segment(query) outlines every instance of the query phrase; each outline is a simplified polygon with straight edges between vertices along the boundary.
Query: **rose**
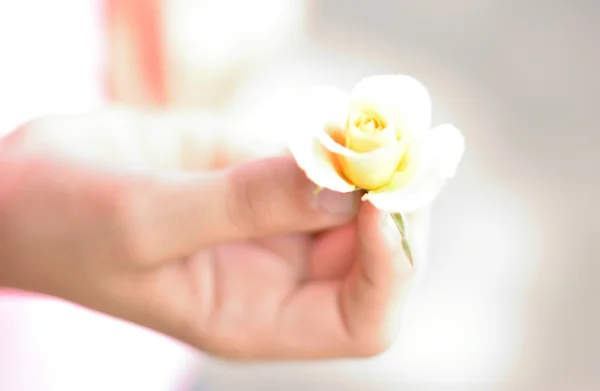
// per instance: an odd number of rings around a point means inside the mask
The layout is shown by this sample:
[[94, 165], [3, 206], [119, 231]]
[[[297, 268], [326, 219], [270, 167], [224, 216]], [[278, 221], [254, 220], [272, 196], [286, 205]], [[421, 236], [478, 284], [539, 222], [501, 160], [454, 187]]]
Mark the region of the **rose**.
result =
[[403, 75], [380, 75], [366, 78], [356, 85], [350, 94], [333, 87], [321, 87], [314, 89], [300, 106], [301, 112], [295, 119], [294, 129], [289, 147], [299, 166], [317, 186], [340, 192], [348, 192], [360, 189], [366, 191], [363, 199], [368, 200], [379, 209], [393, 213], [401, 213], [413, 211], [433, 201], [447, 179], [453, 176], [464, 151], [464, 140], [459, 130], [450, 124], [444, 124], [431, 129], [431, 104], [429, 94], [425, 87], [414, 78]]

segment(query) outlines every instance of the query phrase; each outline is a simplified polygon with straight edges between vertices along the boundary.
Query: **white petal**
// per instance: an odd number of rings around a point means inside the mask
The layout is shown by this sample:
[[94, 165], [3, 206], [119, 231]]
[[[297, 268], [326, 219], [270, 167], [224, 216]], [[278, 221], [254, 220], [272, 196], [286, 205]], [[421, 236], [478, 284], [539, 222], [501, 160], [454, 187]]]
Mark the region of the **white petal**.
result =
[[431, 127], [431, 101], [429, 93], [423, 84], [410, 76], [402, 75], [380, 75], [369, 77], [364, 79], [355, 86], [351, 93], [352, 110], [374, 110], [387, 121], [397, 124], [403, 132], [411, 133], [426, 130]]
[[402, 213], [414, 211], [432, 202], [439, 193], [445, 182], [445, 178], [429, 175], [421, 175], [409, 183], [406, 187], [392, 192], [372, 193], [367, 194], [362, 198], [368, 200], [377, 208], [392, 213]]
[[435, 170], [439, 176], [450, 178], [454, 176], [465, 149], [465, 145], [464, 138], [459, 129], [451, 124], [443, 124], [423, 133], [419, 140], [422, 147], [424, 161], [423, 163], [427, 170]]
[[290, 145], [290, 150], [300, 168], [304, 171], [308, 178], [318, 186], [340, 192], [350, 192], [355, 190], [355, 187], [347, 182], [339, 176], [331, 160], [330, 154], [327, 150], [316, 137], [308, 139], [293, 141]]
[[458, 129], [451, 125], [445, 124], [424, 133], [421, 146], [424, 153], [423, 168], [405, 187], [392, 192], [372, 193], [367, 194], [363, 197], [379, 209], [391, 212], [409, 212], [420, 208], [432, 202], [441, 190], [447, 179], [454, 175], [464, 151], [464, 138]]
[[306, 173], [307, 177], [317, 185], [337, 192], [350, 192], [355, 190], [354, 186], [348, 183], [338, 175], [329, 152], [318, 139], [322, 135], [326, 135], [325, 130], [328, 126], [343, 126], [347, 117], [349, 108], [349, 94], [334, 88], [324, 87], [312, 91], [303, 102], [299, 102], [298, 109], [303, 111], [295, 114], [290, 120], [293, 128], [288, 146], [298, 165]]

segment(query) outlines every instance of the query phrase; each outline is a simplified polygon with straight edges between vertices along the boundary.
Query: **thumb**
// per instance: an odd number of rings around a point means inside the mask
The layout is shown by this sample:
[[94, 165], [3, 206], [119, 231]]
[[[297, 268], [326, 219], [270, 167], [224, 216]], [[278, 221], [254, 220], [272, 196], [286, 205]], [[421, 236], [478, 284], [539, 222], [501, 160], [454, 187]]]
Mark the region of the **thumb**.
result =
[[360, 202], [360, 195], [353, 193], [338, 193], [325, 190], [317, 193], [315, 185], [307, 179], [291, 157], [276, 157], [252, 162], [221, 171], [198, 174], [189, 174], [184, 177], [161, 180], [146, 196], [145, 207], [140, 209], [138, 232], [142, 233], [143, 241], [148, 246], [144, 254], [147, 262], [181, 258], [210, 245], [281, 234], [313, 232], [348, 223], [356, 216]]
[[402, 314], [402, 309], [413, 280], [414, 269], [404, 251], [402, 245], [402, 238], [388, 214], [378, 211], [371, 203], [364, 203], [357, 218], [357, 265], [347, 277], [341, 300], [348, 330], [365, 345], [360, 347], [362, 353], [378, 354], [388, 349], [392, 344], [399, 330], [399, 324]]

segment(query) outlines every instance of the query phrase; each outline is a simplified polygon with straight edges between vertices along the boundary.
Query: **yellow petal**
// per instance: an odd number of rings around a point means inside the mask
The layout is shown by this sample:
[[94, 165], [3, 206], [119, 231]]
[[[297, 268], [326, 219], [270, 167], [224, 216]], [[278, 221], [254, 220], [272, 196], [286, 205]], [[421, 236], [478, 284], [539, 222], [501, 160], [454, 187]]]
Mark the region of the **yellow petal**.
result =
[[345, 177], [352, 184], [360, 188], [367, 190], [371, 190], [376, 189], [385, 185], [389, 182], [399, 165], [407, 145], [405, 142], [396, 142], [384, 148], [365, 153], [358, 153], [341, 146], [331, 139], [327, 134], [323, 134], [320, 138], [322, 145], [336, 156], [339, 163], [339, 167]]
[[421, 155], [419, 150], [412, 145], [405, 150], [401, 161], [389, 182], [385, 185], [370, 192], [373, 193], [390, 192], [401, 188], [407, 185], [410, 181], [417, 173], [421, 163], [420, 159]]
[[357, 152], [369, 152], [386, 146], [396, 142], [397, 141], [395, 128], [393, 124], [389, 124], [386, 128], [381, 131], [370, 133], [364, 132], [356, 127], [352, 120], [350, 120], [346, 135], [346, 146], [350, 149]]
[[385, 150], [378, 150], [377, 152], [381, 151], [385, 152], [385, 156], [371, 159], [365, 158], [351, 158], [344, 156], [338, 156], [338, 160], [340, 164], [343, 174], [347, 177], [350, 182], [361, 189], [370, 190], [376, 189], [387, 184], [392, 177], [395, 171], [395, 167], [401, 159], [402, 149], [400, 148], [401, 144], [399, 143], [393, 148], [389, 148]]

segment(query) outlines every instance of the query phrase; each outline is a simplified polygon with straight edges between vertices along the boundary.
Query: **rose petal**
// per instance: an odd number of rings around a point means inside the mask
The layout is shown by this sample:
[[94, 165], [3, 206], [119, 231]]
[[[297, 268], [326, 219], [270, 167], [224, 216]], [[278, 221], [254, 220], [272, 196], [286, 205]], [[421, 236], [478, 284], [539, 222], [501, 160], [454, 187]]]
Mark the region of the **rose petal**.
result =
[[424, 175], [414, 179], [405, 187], [392, 192], [368, 193], [362, 198], [371, 202], [377, 208], [392, 213], [402, 213], [414, 211], [432, 202], [435, 198], [445, 183], [445, 178], [427, 175]]
[[420, 141], [424, 155], [424, 165], [433, 169], [440, 175], [446, 178], [450, 178], [454, 176], [465, 149], [465, 143], [464, 138], [459, 129], [451, 124], [442, 124], [422, 134]]
[[341, 167], [343, 172], [350, 182], [361, 189], [370, 190], [379, 188], [387, 184], [393, 176], [401, 160], [407, 144], [400, 142], [394, 142], [394, 144], [388, 147], [379, 149], [371, 152], [352, 157], [341, 155], [337, 155]]
[[344, 180], [338, 173], [330, 152], [320, 142], [319, 136], [324, 135], [334, 144], [339, 146], [325, 132], [328, 126], [343, 127], [349, 112], [349, 95], [341, 90], [329, 87], [322, 87], [312, 90], [298, 106], [304, 112], [296, 113], [292, 119], [294, 128], [288, 146], [290, 151], [300, 168], [304, 171], [308, 178], [318, 186], [340, 192], [349, 192], [354, 191], [355, 187]]
[[293, 142], [290, 146], [290, 150], [300, 168], [304, 171], [308, 178], [318, 186], [335, 191], [344, 193], [356, 190], [354, 186], [342, 179], [335, 168], [333, 163], [331, 154], [323, 146], [316, 137], [302, 142]]
[[421, 140], [424, 153], [423, 168], [406, 186], [397, 190], [388, 192], [374, 192], [367, 194], [362, 198], [369, 201], [379, 209], [391, 212], [408, 212], [413, 211], [432, 202], [439, 193], [447, 179], [453, 176], [464, 151], [464, 138], [458, 129], [451, 125], [445, 124], [424, 133]]
[[351, 92], [352, 109], [377, 112], [385, 121], [395, 123], [402, 133], [414, 134], [419, 131], [425, 131], [431, 127], [431, 98], [425, 86], [412, 77], [404, 75], [379, 75], [366, 78], [357, 84]]
[[396, 142], [396, 133], [394, 125], [391, 124], [381, 131], [372, 133], [367, 133], [360, 130], [351, 122], [346, 135], [348, 147], [357, 152], [369, 152], [374, 150]]
[[360, 153], [353, 151], [338, 144], [327, 134], [324, 133], [318, 136], [320, 142], [327, 150], [336, 155], [344, 173], [352, 184], [363, 189], [369, 190], [378, 188], [385, 185], [392, 177], [398, 166], [406, 149], [407, 145], [405, 142], [395, 142], [384, 148], [381, 148], [370, 152]]

